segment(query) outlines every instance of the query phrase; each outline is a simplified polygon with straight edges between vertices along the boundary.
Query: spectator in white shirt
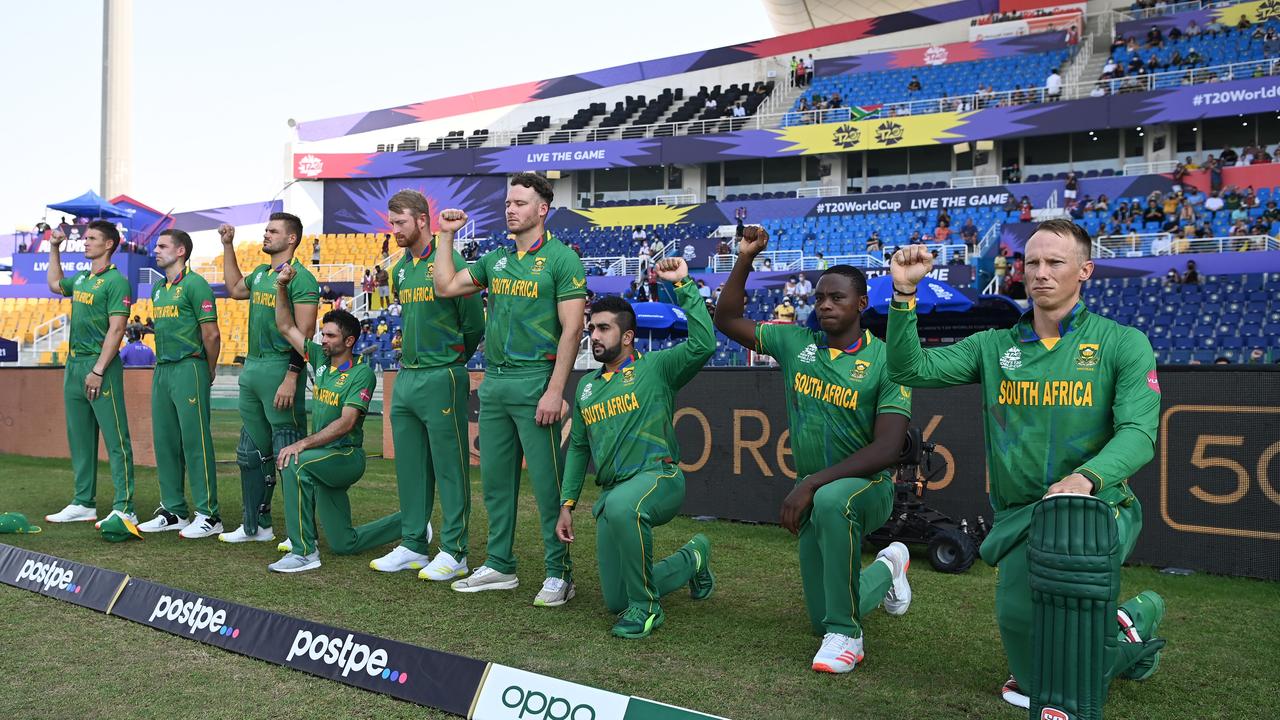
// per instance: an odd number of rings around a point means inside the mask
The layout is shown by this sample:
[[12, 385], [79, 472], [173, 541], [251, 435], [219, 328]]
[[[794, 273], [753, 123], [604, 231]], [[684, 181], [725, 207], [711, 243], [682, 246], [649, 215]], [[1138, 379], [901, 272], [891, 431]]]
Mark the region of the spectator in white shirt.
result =
[[796, 293], [799, 297], [807, 299], [812, 295], [813, 289], [812, 283], [807, 278], [804, 274], [800, 274], [796, 287]]
[[1056, 101], [1060, 99], [1062, 90], [1062, 79], [1057, 70], [1055, 69], [1051, 71], [1045, 83], [1046, 95], [1046, 101]]
[[633, 230], [632, 239], [637, 242], [644, 241], [647, 237], [647, 233], [643, 228], [639, 226], [635, 226]]
[[1225, 206], [1224, 200], [1223, 200], [1218, 191], [1213, 191], [1209, 197], [1205, 200], [1204, 205], [1205, 210], [1210, 211], [1217, 211], [1222, 210]]

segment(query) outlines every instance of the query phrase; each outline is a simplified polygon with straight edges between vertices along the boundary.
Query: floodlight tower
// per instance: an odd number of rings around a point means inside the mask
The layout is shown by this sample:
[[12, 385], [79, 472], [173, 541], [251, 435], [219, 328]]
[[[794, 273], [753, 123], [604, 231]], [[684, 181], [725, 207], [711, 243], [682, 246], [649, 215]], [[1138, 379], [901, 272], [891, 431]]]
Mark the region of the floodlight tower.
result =
[[103, 37], [100, 184], [100, 193], [107, 198], [129, 192], [132, 180], [131, 169], [132, 48], [133, 0], [103, 0]]

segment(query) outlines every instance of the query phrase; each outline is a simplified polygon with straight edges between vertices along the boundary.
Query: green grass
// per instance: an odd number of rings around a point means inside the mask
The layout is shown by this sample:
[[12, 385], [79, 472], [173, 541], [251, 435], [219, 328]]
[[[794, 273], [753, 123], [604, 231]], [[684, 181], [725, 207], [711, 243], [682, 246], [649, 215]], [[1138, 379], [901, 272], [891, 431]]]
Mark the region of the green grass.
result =
[[[366, 568], [381, 549], [356, 558], [325, 554], [322, 570], [298, 576], [271, 575], [264, 567], [277, 557], [273, 544], [230, 546], [213, 541], [180, 541], [173, 534], [115, 545], [100, 540], [90, 525], [48, 526], [40, 536], [8, 535], [1, 541], [224, 599], [735, 718], [1025, 718], [999, 700], [996, 690], [1007, 674], [993, 617], [994, 571], [980, 563], [963, 576], [938, 574], [918, 555], [911, 574], [916, 598], [908, 615], [892, 619], [879, 610], [867, 619], [867, 661], [849, 676], [825, 676], [807, 669], [818, 640], [809, 634], [791, 536], [778, 527], [678, 519], [655, 531], [658, 552], [670, 552], [700, 530], [712, 537], [718, 584], [714, 597], [699, 603], [678, 592], [664, 601], [668, 623], [646, 641], [622, 641], [607, 635], [612, 620], [597, 590], [593, 524], [588, 513], [578, 513], [575, 554], [578, 597], [562, 609], [536, 609], [529, 604], [543, 577], [532, 496], [522, 497], [517, 548], [523, 583], [517, 591], [461, 595], [407, 573], [383, 575]], [[268, 664], [0, 584], [0, 698], [12, 717], [177, 717], [299, 718], [324, 717], [397, 718], [446, 717], [440, 713]], [[1274, 669], [1280, 665], [1278, 584], [1210, 576], [1172, 577], [1144, 568], [1125, 569], [1125, 594], [1152, 587], [1168, 600], [1163, 634], [1171, 641], [1158, 673], [1146, 683], [1116, 682], [1107, 708], [1109, 718], [1264, 718], [1278, 699]], [[34, 519], [66, 505], [72, 483], [67, 462], [0, 455], [0, 511], [21, 511]], [[378, 458], [350, 494], [358, 523], [396, 509], [392, 463]], [[239, 482], [233, 459], [239, 421], [229, 413], [217, 413], [214, 422], [224, 518], [239, 518]], [[485, 517], [478, 478], [473, 482], [472, 565], [483, 560]], [[137, 507], [143, 517], [159, 503], [154, 470], [140, 467]], [[371, 452], [381, 447], [380, 422], [370, 421], [366, 442]], [[99, 508], [106, 507], [110, 490], [106, 465], [100, 470]]]

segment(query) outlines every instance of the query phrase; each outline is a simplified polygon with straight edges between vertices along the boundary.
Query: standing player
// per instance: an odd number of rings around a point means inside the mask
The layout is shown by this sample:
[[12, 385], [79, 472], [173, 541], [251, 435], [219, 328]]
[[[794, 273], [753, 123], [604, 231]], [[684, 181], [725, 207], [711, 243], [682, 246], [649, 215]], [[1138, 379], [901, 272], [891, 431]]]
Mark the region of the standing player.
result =
[[611, 634], [625, 638], [644, 638], [666, 620], [658, 598], [687, 584], [695, 600], [710, 596], [715, 582], [709, 566], [710, 542], [699, 533], [682, 548], [659, 563], [654, 562], [652, 528], [670, 522], [684, 502], [685, 486], [673, 424], [675, 393], [692, 379], [715, 351], [716, 343], [710, 317], [696, 285], [689, 280], [686, 262], [680, 257], [662, 259], [655, 268], [660, 279], [675, 283], [676, 293], [689, 321], [689, 339], [672, 348], [641, 355], [634, 348], [636, 316], [629, 302], [617, 296], [602, 297], [592, 304], [590, 331], [593, 355], [604, 367], [583, 377], [575, 393], [570, 446], [566, 463], [557, 536], [564, 544], [574, 541], [572, 511], [578, 502], [589, 459], [596, 465], [596, 483], [604, 489], [591, 510], [597, 521], [597, 553], [602, 591], [609, 611], [619, 615]]
[[[152, 296], [157, 358], [152, 391], [152, 425], [161, 503], [154, 518], [137, 526], [142, 533], [178, 530], [182, 538], [204, 538], [224, 531], [219, 514], [214, 452], [210, 426], [210, 391], [220, 351], [220, 336], [213, 293], [206, 280], [187, 266], [193, 246], [189, 233], [176, 229], [162, 230], [155, 245], [156, 264], [166, 273], [166, 282], [153, 286]], [[188, 508], [184, 496], [184, 469], [190, 484], [196, 515], [188, 521]]]
[[[420, 568], [419, 578], [449, 581], [467, 574], [467, 550], [471, 495], [469, 439], [467, 421], [470, 384], [465, 365], [483, 337], [484, 311], [478, 295], [454, 299], [435, 296], [432, 273], [438, 251], [452, 253], [455, 267], [463, 265], [461, 255], [449, 245], [441, 251], [431, 234], [428, 200], [418, 191], [402, 190], [388, 201], [389, 220], [394, 229], [396, 244], [406, 251], [391, 272], [390, 283], [401, 306], [402, 352], [390, 408], [402, 526], [401, 544], [385, 556], [371, 561], [371, 568], [385, 572]], [[439, 554], [428, 558], [433, 501], [438, 490], [443, 521]]]
[[[273, 540], [270, 506], [275, 483], [275, 459], [280, 450], [303, 437], [306, 422], [304, 361], [277, 330], [275, 320], [276, 291], [275, 280], [278, 272], [286, 265], [294, 267], [298, 276], [290, 285], [289, 301], [299, 327], [308, 330], [315, 326], [319, 289], [313, 274], [294, 257], [302, 235], [302, 223], [295, 215], [281, 212], [272, 214], [264, 231], [263, 248], [271, 262], [257, 266], [246, 278], [239, 271], [234, 245], [235, 228], [225, 224], [218, 228], [224, 248], [224, 281], [230, 298], [249, 301], [247, 355], [239, 381], [239, 411], [243, 425], [236, 453], [242, 481], [243, 524], [237, 530], [219, 535], [219, 540], [232, 543]], [[286, 486], [282, 491], [296, 493], [297, 489]]]
[[[987, 466], [995, 522], [980, 551], [984, 561], [997, 566], [996, 615], [1011, 674], [1001, 693], [1008, 702], [1027, 708], [1033, 677], [1033, 640], [1049, 628], [1034, 627], [1027, 544], [1034, 509], [1042, 498], [1063, 493], [1093, 495], [1106, 503], [1114, 515], [1119, 541], [1114, 552], [1122, 559], [1132, 551], [1142, 524], [1141, 506], [1126, 481], [1152, 458], [1160, 407], [1160, 394], [1152, 346], [1141, 332], [1089, 312], [1080, 300], [1081, 286], [1092, 275], [1091, 241], [1086, 230], [1065, 219], [1042, 222], [1025, 247], [1025, 266], [1032, 307], [1012, 329], [983, 331], [948, 347], [922, 350], [918, 337], [914, 302], [917, 286], [932, 268], [933, 257], [921, 245], [902, 248], [892, 258], [894, 297], [888, 320], [889, 370], [892, 381], [919, 388], [979, 383], [983, 386]], [[1153, 637], [1163, 616], [1163, 599], [1148, 591], [1121, 606], [1121, 641], [1142, 642]], [[1081, 679], [1096, 670], [1076, 649], [1103, 647], [1106, 637], [1088, 638], [1072, 630], [1053, 641], [1054, 650], [1066, 663], [1077, 665]], [[1125, 676], [1142, 680], [1156, 670], [1157, 654], [1124, 671]]]
[[859, 570], [863, 537], [885, 524], [893, 507], [893, 484], [887, 470], [901, 454], [910, 415], [910, 391], [886, 378], [885, 345], [860, 327], [860, 317], [867, 304], [865, 274], [850, 265], [834, 265], [823, 272], [816, 286], [814, 309], [821, 331], [788, 324], [756, 323], [743, 317], [745, 284], [757, 256], [767, 247], [768, 234], [762, 227], [745, 227], [739, 253], [716, 308], [716, 326], [726, 335], [752, 350], [775, 357], [782, 371], [798, 482], [782, 503], [781, 524], [798, 537], [801, 578], [812, 628], [823, 635], [823, 643], [811, 662], [813, 671], [848, 673], [864, 658], [864, 618], [883, 601], [886, 612], [896, 616], [906, 613], [913, 597], [906, 575], [910, 557], [904, 544], [892, 542], [866, 567]]
[[89, 223], [84, 238], [85, 256], [91, 263], [90, 269], [65, 278], [60, 263], [60, 246], [67, 236], [59, 229], [53, 229], [49, 242], [50, 252], [46, 282], [53, 293], [73, 299], [69, 333], [70, 354], [65, 367], [64, 396], [69, 448], [74, 481], [74, 500], [60, 512], [44, 516], [49, 523], [96, 521], [97, 448], [99, 430], [108, 452], [114, 489], [113, 510], [106, 516], [119, 515], [136, 524], [133, 502], [135, 479], [130, 437], [124, 399], [123, 367], [118, 357], [130, 306], [129, 283], [109, 260], [120, 242], [119, 232], [111, 222], [97, 220]]
[[278, 295], [275, 310], [276, 325], [282, 337], [311, 365], [315, 378], [313, 390], [312, 433], [279, 451], [276, 462], [285, 481], [285, 513], [291, 551], [267, 568], [274, 572], [297, 573], [321, 567], [317, 541], [317, 515], [335, 554], [355, 554], [393, 540], [400, 534], [401, 520], [399, 512], [353, 528], [347, 489], [362, 477], [366, 464], [363, 424], [376, 384], [376, 375], [364, 359], [353, 357], [352, 350], [360, 335], [359, 322], [351, 314], [341, 310], [329, 311], [322, 319], [320, 344], [314, 343], [294, 324], [294, 311], [290, 309], [290, 282], [299, 277], [296, 266], [284, 266], [275, 281]]
[[[511, 178], [505, 205], [508, 232], [514, 235], [514, 246], [492, 250], [469, 268], [456, 269], [452, 253], [438, 253], [434, 271], [436, 294], [452, 298], [489, 289], [485, 338], [486, 374], [480, 389], [481, 476], [489, 523], [488, 558], [472, 575], [453, 583], [453, 589], [466, 593], [518, 587], [513, 549], [522, 454], [526, 462], [538, 507], [545, 554], [546, 579], [533, 604], [548, 607], [561, 606], [575, 595], [568, 547], [556, 538], [563, 460], [560, 444], [561, 422], [566, 406], [562, 397], [582, 334], [586, 290], [585, 271], [580, 258], [543, 227], [554, 196], [549, 181], [537, 175], [525, 172]], [[439, 220], [439, 243], [452, 248], [454, 233], [468, 221], [462, 210], [443, 210]]]

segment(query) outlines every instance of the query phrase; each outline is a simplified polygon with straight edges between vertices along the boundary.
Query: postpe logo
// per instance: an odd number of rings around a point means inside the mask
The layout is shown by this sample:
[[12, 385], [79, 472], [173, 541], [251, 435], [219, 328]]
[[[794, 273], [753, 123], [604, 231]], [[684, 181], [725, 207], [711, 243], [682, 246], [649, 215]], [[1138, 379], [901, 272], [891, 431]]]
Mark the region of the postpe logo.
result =
[[186, 601], [180, 598], [173, 598], [168, 595], [162, 595], [151, 612], [148, 622], [162, 619], [186, 628], [189, 635], [194, 634], [198, 629], [237, 639], [241, 629], [228, 626], [226, 622], [226, 611], [206, 603], [203, 598], [197, 597], [196, 601]]
[[393, 683], [406, 684], [408, 679], [408, 673], [387, 668], [388, 658], [386, 650], [369, 646], [354, 640], [354, 636], [348, 632], [345, 638], [338, 636], [332, 637], [322, 634], [316, 634], [304, 629], [297, 632], [286, 658], [286, 662], [305, 656], [314, 661], [341, 668], [341, 676], [346, 677], [352, 672], [363, 672], [372, 677], [378, 677]]
[[73, 583], [74, 573], [69, 569], [60, 567], [57, 562], [45, 563], [34, 560], [26, 560], [20, 570], [14, 582], [21, 582], [25, 580], [30, 583], [38, 586], [40, 590], [46, 592], [52, 589], [63, 590], [72, 594], [80, 594], [84, 586]]
[[517, 685], [511, 685], [504, 690], [501, 696], [501, 701], [504, 707], [517, 711], [516, 718], [522, 719], [527, 718], [538, 720], [596, 720], [596, 711], [592, 706], [584, 703], [575, 705], [572, 700], [548, 695], [534, 690], [527, 690]]

